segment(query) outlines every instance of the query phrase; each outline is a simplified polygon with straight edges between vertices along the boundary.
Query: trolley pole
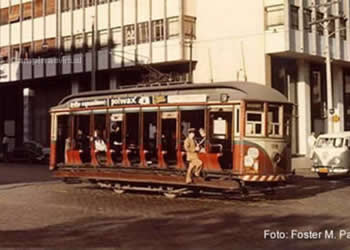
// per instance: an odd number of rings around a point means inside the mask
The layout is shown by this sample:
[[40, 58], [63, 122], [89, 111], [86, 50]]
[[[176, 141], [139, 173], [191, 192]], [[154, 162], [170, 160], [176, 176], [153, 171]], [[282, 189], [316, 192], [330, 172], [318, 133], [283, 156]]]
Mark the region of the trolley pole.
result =
[[316, 20], [308, 24], [311, 25], [321, 25], [323, 29], [324, 38], [325, 44], [324, 52], [326, 59], [326, 74], [327, 96], [327, 119], [328, 133], [332, 133], [334, 130], [334, 126], [332, 118], [334, 113], [333, 100], [333, 90], [332, 75], [331, 60], [330, 47], [330, 43], [329, 39], [335, 32], [339, 32], [340, 29], [331, 33], [329, 31], [329, 26], [331, 22], [337, 19], [343, 18], [343, 16], [335, 16], [329, 17], [329, 9], [335, 4], [341, 3], [337, 0], [332, 1], [328, 1], [324, 3], [316, 5], [313, 4], [311, 7], [315, 9], [322, 9], [322, 13], [325, 15], [323, 19]]

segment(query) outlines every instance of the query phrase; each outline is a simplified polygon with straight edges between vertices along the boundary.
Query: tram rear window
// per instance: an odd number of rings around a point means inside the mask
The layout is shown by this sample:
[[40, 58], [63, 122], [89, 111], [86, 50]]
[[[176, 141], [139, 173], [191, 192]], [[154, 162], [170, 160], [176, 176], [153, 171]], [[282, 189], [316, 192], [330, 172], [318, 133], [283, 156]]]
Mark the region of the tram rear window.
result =
[[247, 116], [247, 120], [250, 121], [256, 121], [261, 122], [262, 118], [262, 114], [248, 114]]

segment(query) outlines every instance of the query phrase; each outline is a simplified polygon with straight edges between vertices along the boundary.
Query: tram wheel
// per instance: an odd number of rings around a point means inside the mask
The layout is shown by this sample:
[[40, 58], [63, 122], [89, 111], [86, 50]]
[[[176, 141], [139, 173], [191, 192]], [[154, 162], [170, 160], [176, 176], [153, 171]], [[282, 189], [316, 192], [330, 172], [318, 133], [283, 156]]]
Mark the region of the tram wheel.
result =
[[318, 173], [319, 178], [322, 179], [326, 179], [328, 177], [328, 173]]

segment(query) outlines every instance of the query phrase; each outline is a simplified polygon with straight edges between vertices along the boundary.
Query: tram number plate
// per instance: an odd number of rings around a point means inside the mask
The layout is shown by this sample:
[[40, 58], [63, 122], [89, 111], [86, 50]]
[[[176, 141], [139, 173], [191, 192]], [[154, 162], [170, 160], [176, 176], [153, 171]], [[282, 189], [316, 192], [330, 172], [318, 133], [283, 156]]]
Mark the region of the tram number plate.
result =
[[319, 173], [328, 173], [328, 169], [326, 168], [320, 168], [319, 171]]

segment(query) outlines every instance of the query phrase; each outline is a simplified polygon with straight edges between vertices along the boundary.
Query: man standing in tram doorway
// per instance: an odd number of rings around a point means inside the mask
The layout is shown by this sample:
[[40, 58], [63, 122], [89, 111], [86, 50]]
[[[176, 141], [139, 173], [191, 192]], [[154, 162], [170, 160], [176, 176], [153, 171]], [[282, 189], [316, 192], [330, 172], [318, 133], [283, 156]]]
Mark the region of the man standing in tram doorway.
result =
[[186, 176], [186, 184], [192, 183], [192, 175], [194, 172], [194, 175], [198, 177], [199, 176], [202, 169], [202, 162], [199, 158], [198, 156], [198, 152], [197, 152], [199, 149], [194, 139], [195, 133], [195, 129], [191, 128], [189, 129], [188, 130], [188, 135], [185, 141], [184, 142], [184, 148], [186, 152], [187, 161], [189, 162], [189, 165]]

